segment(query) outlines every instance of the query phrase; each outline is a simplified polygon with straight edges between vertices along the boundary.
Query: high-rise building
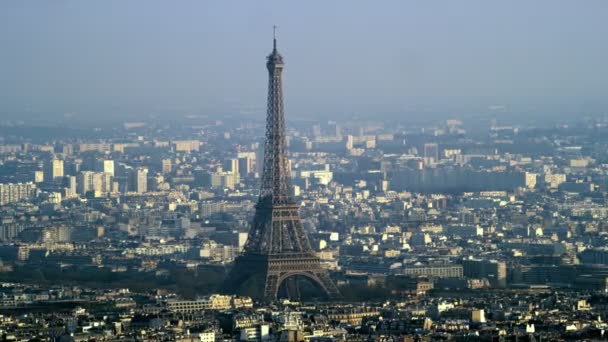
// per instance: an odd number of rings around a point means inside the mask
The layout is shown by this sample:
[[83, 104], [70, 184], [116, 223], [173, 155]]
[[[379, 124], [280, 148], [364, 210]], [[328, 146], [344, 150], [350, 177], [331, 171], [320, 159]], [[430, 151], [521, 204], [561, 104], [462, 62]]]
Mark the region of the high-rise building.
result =
[[42, 241], [48, 243], [54, 243], [69, 242], [71, 237], [71, 232], [70, 228], [66, 225], [55, 225], [50, 227], [45, 228], [42, 232]]
[[234, 181], [236, 184], [240, 183], [239, 160], [240, 159], [229, 159], [224, 162], [224, 168], [223, 166], [224, 171], [232, 173], [233, 177], [234, 177]]
[[76, 196], [77, 194], [77, 177], [75, 176], [67, 176], [65, 177], [64, 178], [64, 197], [67, 198], [71, 198]]
[[238, 174], [235, 174], [231, 172], [224, 172], [222, 176], [222, 184], [224, 188], [230, 189], [234, 189], [239, 182], [239, 178]]
[[18, 202], [22, 200], [35, 197], [37, 193], [37, 186], [33, 183], [29, 182], [27, 183], [0, 183], [0, 205], [5, 205], [11, 203]]
[[139, 168], [132, 169], [130, 174], [128, 183], [130, 187], [130, 191], [132, 191], [141, 194], [147, 192], [147, 184], [148, 168], [137, 167]]
[[77, 186], [77, 193], [83, 196], [92, 193], [95, 197], [99, 197], [104, 196], [112, 192], [112, 184], [113, 186], [112, 178], [113, 178], [110, 174], [102, 172], [85, 171], [81, 171], [77, 176], [76, 180]]
[[85, 195], [88, 191], [93, 191], [94, 186], [93, 173], [92, 171], [81, 171], [77, 176], [77, 193], [81, 195]]
[[45, 179], [48, 181], [53, 181], [64, 176], [64, 161], [59, 159], [52, 159], [47, 163], [45, 173]]
[[241, 157], [237, 160], [239, 161], [239, 172], [243, 175], [245, 176], [250, 174], [253, 168], [252, 165], [253, 165], [252, 160], [248, 157]]
[[251, 151], [249, 152], [240, 152], [236, 155], [239, 161], [239, 173], [243, 176], [249, 175], [255, 172], [256, 160], [256, 151]]
[[76, 159], [72, 159], [69, 163], [66, 163], [64, 172], [68, 175], [77, 175], [80, 171], [84, 171], [85, 169], [83, 166], [84, 162], [83, 159], [78, 158], [74, 158]]
[[231, 172], [226, 172], [220, 171], [212, 172], [198, 171], [195, 176], [195, 180], [199, 179], [198, 183], [203, 186], [209, 187], [217, 189], [234, 189], [237, 183], [237, 177]]
[[97, 164], [96, 171], [100, 172], [104, 172], [109, 174], [113, 177], [115, 176], [114, 161], [112, 160], [103, 159], [101, 160], [97, 160]]

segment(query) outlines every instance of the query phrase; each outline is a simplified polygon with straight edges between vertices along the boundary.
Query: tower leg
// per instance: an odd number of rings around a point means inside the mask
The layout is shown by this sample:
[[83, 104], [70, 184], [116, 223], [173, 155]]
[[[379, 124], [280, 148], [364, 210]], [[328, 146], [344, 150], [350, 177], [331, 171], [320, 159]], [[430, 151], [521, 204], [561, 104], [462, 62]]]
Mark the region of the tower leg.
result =
[[269, 272], [266, 277], [266, 282], [265, 286], [264, 295], [265, 300], [270, 302], [271, 301], [276, 300], [278, 291], [279, 284], [278, 281], [279, 276], [277, 274], [273, 274]]
[[338, 288], [330, 278], [328, 273], [325, 271], [320, 272], [316, 273], [316, 277], [321, 285], [326, 290], [328, 295], [330, 299], [338, 299], [341, 297]]
[[287, 297], [291, 300], [300, 300], [300, 294], [298, 280], [299, 280], [297, 276], [294, 276], [287, 279], [286, 278], [285, 288], [287, 293]]

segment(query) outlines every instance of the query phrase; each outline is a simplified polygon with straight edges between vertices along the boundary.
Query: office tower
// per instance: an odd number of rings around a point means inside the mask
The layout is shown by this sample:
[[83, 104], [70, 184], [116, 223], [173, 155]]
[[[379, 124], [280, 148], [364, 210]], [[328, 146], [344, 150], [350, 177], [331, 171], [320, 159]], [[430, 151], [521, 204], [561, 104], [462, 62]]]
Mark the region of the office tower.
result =
[[224, 165], [223, 170], [226, 172], [232, 173], [234, 180], [235, 184], [236, 184], [240, 183], [239, 160], [237, 159], [229, 159], [224, 162]]
[[235, 174], [231, 172], [222, 172], [221, 174], [220, 172], [220, 177], [221, 187], [233, 190], [236, 186], [238, 183], [238, 174]]
[[76, 176], [67, 176], [65, 177], [64, 178], [64, 187], [65, 191], [64, 196], [67, 198], [71, 198], [76, 196], [77, 194], [77, 180]]
[[59, 159], [52, 159], [47, 163], [45, 173], [45, 179], [50, 182], [55, 180], [64, 176], [64, 161]]
[[148, 172], [147, 168], [137, 167], [139, 168], [131, 169], [130, 172], [129, 179], [128, 183], [131, 191], [141, 194], [147, 192], [147, 176]]
[[425, 143], [424, 146], [424, 158], [432, 161], [435, 162], [439, 160], [439, 151], [438, 144], [434, 143]]
[[110, 174], [113, 178], [115, 175], [114, 164], [113, 160], [102, 159], [104, 160], [97, 160], [97, 164], [96, 171], [100, 172], [104, 172]]
[[26, 183], [0, 183], [0, 205], [5, 205], [11, 203], [18, 202], [22, 200], [32, 198], [36, 196], [38, 191], [36, 185], [33, 183], [30, 182]]
[[236, 155], [239, 161], [239, 173], [242, 175], [249, 175], [255, 172], [256, 156], [256, 152], [252, 151], [248, 152], [240, 152]]
[[104, 196], [112, 192], [112, 177], [110, 174], [102, 172], [82, 171], [77, 175], [76, 182], [77, 193], [83, 196], [87, 195], [88, 193], [92, 193], [96, 197]]
[[93, 190], [94, 186], [93, 176], [91, 171], [81, 171], [77, 176], [77, 193], [80, 195], [84, 195], [88, 192]]
[[67, 175], [77, 175], [80, 171], [84, 171], [85, 169], [83, 166], [84, 162], [83, 159], [77, 158], [73, 159], [65, 164], [64, 173]]
[[297, 277], [303, 276], [316, 283], [330, 298], [339, 296], [338, 290], [312, 249], [299, 217], [299, 207], [291, 195], [291, 178], [287, 153], [282, 87], [283, 58], [277, 51], [275, 37], [273, 50], [267, 59], [267, 68], [269, 73], [266, 141], [264, 151], [262, 185], [251, 229], [242, 255], [238, 257], [226, 281], [226, 290], [243, 294], [262, 300], [271, 301], [276, 299], [282, 284], [290, 297], [298, 294]]
[[245, 176], [251, 173], [253, 168], [253, 164], [252, 160], [248, 157], [239, 157], [238, 160], [239, 166], [238, 166], [240, 174], [244, 175]]
[[71, 230], [69, 226], [65, 225], [53, 225], [55, 226], [48, 227], [43, 230], [41, 238], [43, 242], [48, 243], [56, 243], [69, 242], [71, 238]]
[[203, 183], [203, 185], [208, 186], [214, 188], [222, 188], [224, 183], [221, 172], [209, 172], [204, 174], [205, 175]]
[[227, 159], [223, 164], [223, 171], [230, 172], [237, 174], [239, 173], [239, 170], [238, 159]]
[[195, 179], [197, 184], [208, 187], [219, 189], [234, 189], [237, 183], [237, 177], [231, 172], [225, 172], [221, 171], [213, 172], [206, 172], [199, 170], [195, 170]]

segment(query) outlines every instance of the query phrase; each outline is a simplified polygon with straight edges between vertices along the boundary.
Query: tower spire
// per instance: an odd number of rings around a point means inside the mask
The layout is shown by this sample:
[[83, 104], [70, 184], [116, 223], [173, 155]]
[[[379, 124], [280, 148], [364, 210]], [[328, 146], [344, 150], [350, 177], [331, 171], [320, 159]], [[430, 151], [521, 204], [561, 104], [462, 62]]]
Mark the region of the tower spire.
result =
[[276, 30], [277, 26], [275, 24], [273, 27], [273, 52], [276, 52], [277, 48], [276, 47], [277, 43], [276, 45]]

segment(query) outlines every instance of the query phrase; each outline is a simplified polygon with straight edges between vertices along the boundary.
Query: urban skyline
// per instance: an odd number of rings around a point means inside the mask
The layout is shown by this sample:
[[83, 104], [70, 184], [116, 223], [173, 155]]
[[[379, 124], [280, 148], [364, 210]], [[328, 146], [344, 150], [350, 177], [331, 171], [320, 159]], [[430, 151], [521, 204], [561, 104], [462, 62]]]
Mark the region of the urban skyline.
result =
[[[607, 27], [602, 10], [606, 3], [515, 2], [504, 4], [468, 0], [459, 3], [345, 2], [298, 4], [268, 1], [243, 4], [184, 1], [169, 7], [161, 2], [64, 0], [44, 3], [8, 2], [0, 3], [0, 41], [6, 53], [0, 61], [0, 145], [0, 340], [8, 341], [346, 342], [607, 340], [608, 322], [608, 122], [604, 59], [607, 50], [598, 37]], [[264, 54], [267, 75], [261, 73]]]

